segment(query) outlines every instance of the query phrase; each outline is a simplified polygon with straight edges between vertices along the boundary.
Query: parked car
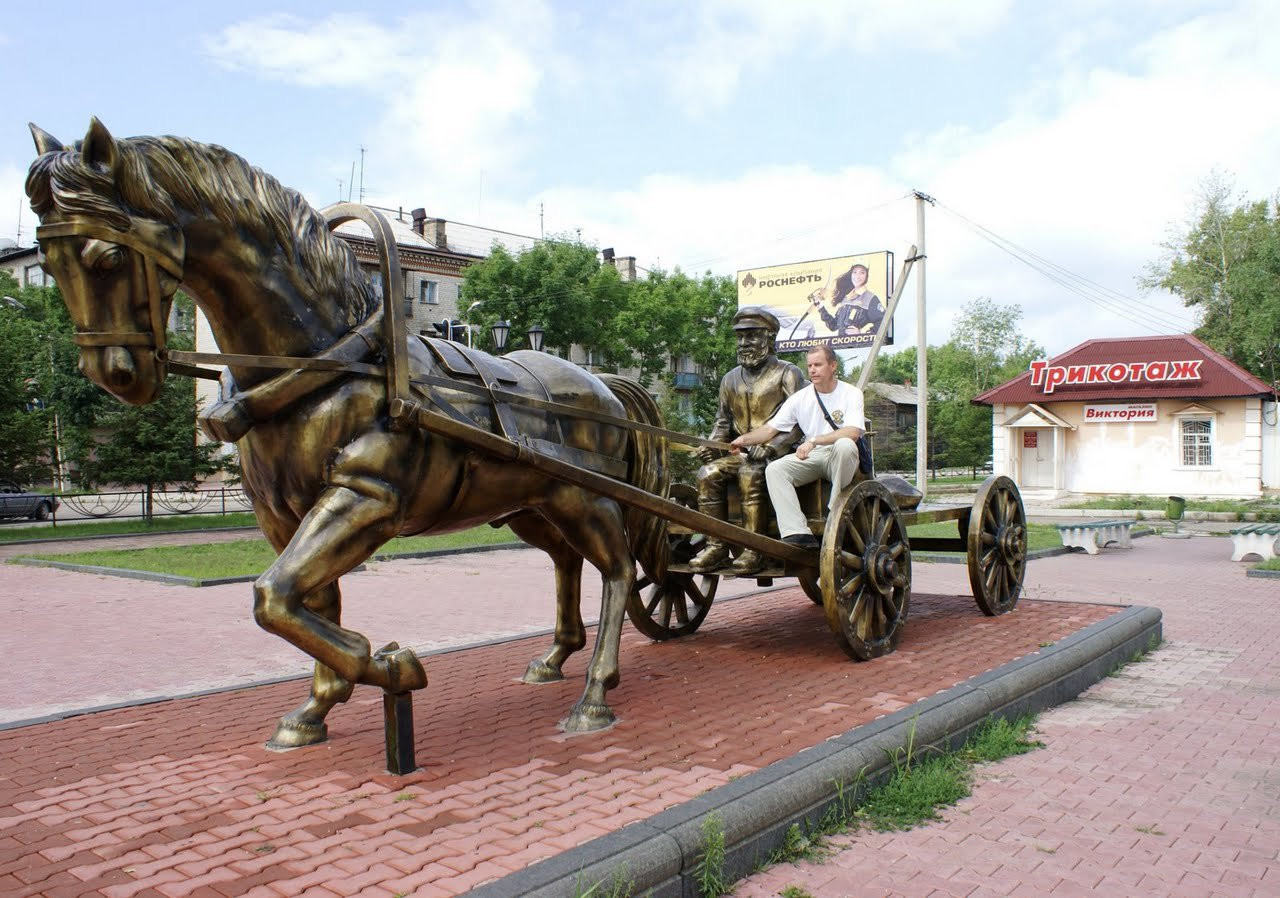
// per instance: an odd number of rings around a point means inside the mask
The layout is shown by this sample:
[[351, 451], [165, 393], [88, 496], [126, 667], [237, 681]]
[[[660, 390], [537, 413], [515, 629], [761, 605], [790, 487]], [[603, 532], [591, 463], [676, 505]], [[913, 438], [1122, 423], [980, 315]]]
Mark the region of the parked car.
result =
[[6, 519], [26, 517], [36, 521], [43, 521], [48, 519], [52, 513], [60, 504], [56, 497], [49, 494], [34, 493], [21, 490], [17, 485], [11, 482], [0, 482], [0, 518]]

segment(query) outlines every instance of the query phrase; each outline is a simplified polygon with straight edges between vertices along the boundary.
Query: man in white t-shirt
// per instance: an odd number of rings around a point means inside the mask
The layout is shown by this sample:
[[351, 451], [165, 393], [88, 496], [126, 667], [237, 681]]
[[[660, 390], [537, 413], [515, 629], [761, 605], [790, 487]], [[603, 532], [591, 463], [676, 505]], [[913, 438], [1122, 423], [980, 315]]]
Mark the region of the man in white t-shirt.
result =
[[806, 548], [818, 549], [819, 542], [810, 530], [796, 493], [796, 487], [826, 477], [832, 484], [831, 501], [853, 480], [859, 466], [859, 456], [856, 441], [865, 431], [864, 401], [861, 389], [837, 379], [837, 359], [831, 347], [823, 346], [809, 351], [806, 360], [811, 385], [792, 394], [769, 422], [733, 440], [730, 451], [736, 453], [769, 440], [799, 424], [805, 438], [794, 453], [775, 460], [766, 467], [766, 481], [783, 541]]

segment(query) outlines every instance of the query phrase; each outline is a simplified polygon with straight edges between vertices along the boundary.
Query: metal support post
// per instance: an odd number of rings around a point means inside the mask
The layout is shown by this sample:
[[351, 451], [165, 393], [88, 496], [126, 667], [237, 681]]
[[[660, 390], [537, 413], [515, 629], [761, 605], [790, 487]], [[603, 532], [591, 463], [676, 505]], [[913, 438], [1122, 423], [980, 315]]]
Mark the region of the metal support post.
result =
[[387, 771], [394, 775], [406, 775], [416, 770], [412, 699], [412, 692], [393, 693], [385, 690], [383, 704]]

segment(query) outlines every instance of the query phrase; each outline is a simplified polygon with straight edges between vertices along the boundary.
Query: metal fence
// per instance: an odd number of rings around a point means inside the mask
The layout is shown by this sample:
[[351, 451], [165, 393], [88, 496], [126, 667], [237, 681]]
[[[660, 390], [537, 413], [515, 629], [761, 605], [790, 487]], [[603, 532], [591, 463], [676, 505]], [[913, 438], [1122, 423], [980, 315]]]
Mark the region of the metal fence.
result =
[[59, 497], [62, 504], [53, 514], [53, 523], [82, 519], [126, 519], [176, 515], [209, 514], [222, 515], [252, 511], [252, 504], [240, 486], [214, 489], [186, 490], [152, 490], [149, 503], [146, 489], [137, 490], [63, 495]]

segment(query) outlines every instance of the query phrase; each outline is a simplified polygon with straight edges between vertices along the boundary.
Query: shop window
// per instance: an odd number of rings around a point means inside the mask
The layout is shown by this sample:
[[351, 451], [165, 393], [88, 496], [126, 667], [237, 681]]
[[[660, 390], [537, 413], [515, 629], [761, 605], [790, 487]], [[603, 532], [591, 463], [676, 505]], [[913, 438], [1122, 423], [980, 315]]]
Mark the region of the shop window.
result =
[[1185, 418], [1180, 421], [1181, 435], [1181, 464], [1185, 467], [1210, 467], [1213, 463], [1213, 432], [1211, 419], [1195, 418]]

